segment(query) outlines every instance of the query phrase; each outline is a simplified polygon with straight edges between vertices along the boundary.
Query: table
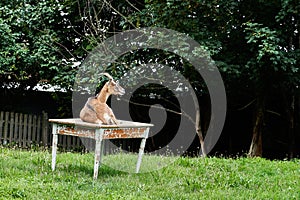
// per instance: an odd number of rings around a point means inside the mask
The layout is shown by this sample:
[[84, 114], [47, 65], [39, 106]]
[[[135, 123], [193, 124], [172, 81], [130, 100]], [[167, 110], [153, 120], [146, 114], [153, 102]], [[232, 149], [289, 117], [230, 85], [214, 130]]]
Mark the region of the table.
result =
[[84, 122], [79, 118], [72, 118], [68, 119], [49, 119], [49, 122], [52, 123], [52, 132], [53, 136], [52, 149], [52, 171], [55, 170], [57, 149], [58, 139], [58, 135], [68, 135], [78, 137], [89, 138], [94, 139], [96, 143], [95, 146], [94, 173], [93, 178], [97, 180], [98, 174], [98, 170], [101, 163], [102, 151], [103, 143], [102, 145], [104, 139], [114, 139], [137, 138], [142, 138], [139, 150], [137, 163], [136, 166], [136, 173], [140, 172], [139, 171], [146, 142], [146, 140], [148, 137], [149, 129], [154, 125], [152, 124], [120, 120], [119, 119], [120, 125], [113, 125], [95, 124]]

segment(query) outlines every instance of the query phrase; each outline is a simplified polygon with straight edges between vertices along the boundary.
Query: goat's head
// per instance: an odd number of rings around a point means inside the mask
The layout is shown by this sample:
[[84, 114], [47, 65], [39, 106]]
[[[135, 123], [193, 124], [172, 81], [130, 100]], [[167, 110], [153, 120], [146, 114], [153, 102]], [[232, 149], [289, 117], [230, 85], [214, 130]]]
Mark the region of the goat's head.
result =
[[101, 73], [101, 74], [106, 76], [110, 79], [109, 80], [105, 85], [107, 89], [107, 93], [117, 95], [124, 95], [125, 93], [125, 89], [120, 86], [118, 82], [119, 81], [114, 81], [112, 76], [107, 73]]
[[124, 95], [125, 93], [125, 89], [120, 86], [118, 82], [119, 81], [110, 80], [105, 84], [107, 85], [107, 89], [108, 93], [116, 95]]

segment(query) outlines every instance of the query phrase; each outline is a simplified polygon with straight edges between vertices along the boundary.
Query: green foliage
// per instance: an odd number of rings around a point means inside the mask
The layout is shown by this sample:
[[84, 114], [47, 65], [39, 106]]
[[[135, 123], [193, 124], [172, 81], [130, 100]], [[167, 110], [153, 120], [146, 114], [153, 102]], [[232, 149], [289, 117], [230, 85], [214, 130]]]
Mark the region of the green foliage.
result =
[[[261, 64], [270, 64], [276, 72], [280, 67], [282, 71], [287, 71], [289, 65], [293, 73], [294, 72], [298, 72], [298, 67], [295, 66], [296, 62], [296, 59], [292, 57], [289, 57], [289, 54], [285, 52], [284, 48], [281, 44], [281, 40], [278, 35], [277, 31], [270, 30], [270, 28], [266, 27], [262, 27], [262, 25], [257, 23], [251, 23], [249, 22], [244, 24], [246, 25], [245, 31], [248, 33], [246, 37], [247, 43], [254, 44], [252, 47], [252, 51], [257, 51], [257, 54], [255, 58], [256, 63]], [[264, 58], [266, 58], [269, 62], [265, 63]]]
[[[143, 2], [133, 1], [108, 1], [46, 0], [42, 1], [34, 0], [19, 0], [9, 1], [0, 1], [0, 75], [2, 86], [9, 87], [13, 84], [22, 89], [35, 86], [39, 81], [44, 80], [67, 89], [71, 89], [73, 85], [78, 66], [95, 47], [110, 36], [121, 31], [135, 28], [150, 27], [158, 27], [171, 29], [186, 34], [201, 44], [202, 48], [208, 51], [208, 55], [212, 57], [222, 74], [227, 88], [227, 93], [247, 96], [247, 100], [257, 98], [257, 89], [264, 89], [259, 94], [270, 95], [266, 93], [276, 88], [274, 95], [294, 95], [300, 82], [300, 35], [299, 31], [300, 17], [299, 13], [300, 7], [299, 0], [255, 0], [251, 1], [219, 0], [204, 1], [200, 0], [187, 1], [173, 0], [162, 1], [158, 0], [147, 0]], [[165, 51], [157, 51], [153, 49], [140, 49], [119, 57], [115, 63], [107, 63], [103, 68], [115, 77], [121, 77], [131, 68], [151, 62], [168, 65], [173, 69], [181, 72], [192, 84], [196, 91], [203, 92], [204, 84], [196, 74], [188, 60], [181, 59], [179, 55]], [[177, 46], [185, 55], [189, 54], [184, 40]], [[194, 50], [193, 54], [203, 56], [203, 51]], [[230, 106], [236, 106], [234, 101], [229, 101]], [[166, 45], [174, 46], [178, 40]], [[244, 105], [249, 102], [237, 102]], [[162, 38], [158, 43], [165, 43]]]
[[0, 16], [1, 31], [2, 33], [0, 38], [1, 42], [0, 52], [1, 74], [2, 78], [11, 83], [16, 83], [21, 84], [21, 88], [36, 86], [36, 83], [43, 79], [50, 80], [59, 71], [57, 67], [60, 63], [56, 52], [57, 48], [53, 46], [53, 43], [58, 40], [58, 34], [54, 29], [57, 22], [55, 17], [59, 14], [61, 7], [59, 4], [54, 4], [55, 1], [44, 1], [33, 4], [33, 1], [14, 1], [10, 3], [1, 3]]
[[[179, 1], [175, 0], [165, 1], [150, 0], [145, 2], [145, 8], [141, 12], [137, 12], [128, 18], [138, 27], [157, 27], [168, 28], [188, 35], [197, 41], [213, 55], [219, 52], [222, 44], [221, 41], [222, 34], [226, 34], [226, 28], [230, 29], [232, 16], [231, 14], [238, 4], [234, 1], [224, 1], [216, 0], [207, 2], [201, 1]], [[127, 29], [127, 26], [123, 27]]]
[[[227, 89], [227, 93], [235, 94], [233, 96], [247, 96], [247, 99], [272, 99], [274, 94], [278, 97], [286, 94], [293, 95], [300, 82], [299, 65], [300, 52], [299, 27], [300, 22], [299, 15], [299, 1], [295, 0], [279, 0], [263, 1], [259, 0], [251, 1], [232, 1], [222, 0], [204, 1], [200, 0], [192, 1], [187, 1], [169, 0], [164, 2], [156, 0], [147, 0], [145, 3], [145, 8], [139, 12], [133, 13], [129, 18], [131, 23], [122, 23], [125, 30], [133, 24], [138, 27], [147, 27], [152, 26], [172, 29], [189, 35], [209, 51], [223, 75]], [[177, 66], [184, 69], [185, 75], [190, 81], [193, 73], [188, 64], [183, 62], [177, 62]], [[229, 106], [235, 106], [232, 100]], [[166, 56], [171, 59], [171, 54]], [[285, 105], [290, 104], [286, 101]], [[248, 103], [244, 101], [244, 105]]]
[[[42, 152], [11, 150], [0, 148], [0, 159], [6, 162], [0, 162], [0, 199], [122, 199], [243, 199], [297, 199], [300, 197], [299, 188], [300, 173], [299, 168], [299, 160], [289, 161], [271, 161], [257, 158], [253, 159], [245, 158], [230, 159], [218, 158], [179, 158], [173, 163], [159, 170], [147, 173], [133, 174], [129, 174], [117, 171], [104, 165], [100, 167], [98, 180], [93, 181], [92, 177], [93, 173], [93, 154], [61, 153], [57, 155], [57, 168], [53, 173], [51, 170], [51, 154], [48, 152]], [[136, 159], [137, 155], [123, 155], [117, 159], [113, 156], [104, 157], [117, 165], [118, 164]], [[150, 156], [144, 155], [150, 159], [170, 159], [167, 157], [162, 157]], [[142, 162], [142, 166], [147, 163]]]
[[[40, 80], [45, 79], [66, 88], [70, 88], [74, 81], [77, 67], [72, 65], [76, 62], [81, 62], [91, 50], [112, 33], [121, 29], [126, 30], [131, 28], [148, 27], [160, 27], [172, 29], [189, 35], [203, 46], [216, 61], [226, 80], [234, 81], [236, 77], [246, 72], [250, 78], [256, 76], [256, 70], [243, 69], [245, 65], [267, 65], [275, 71], [284, 70], [292, 75], [298, 72], [297, 61], [299, 57], [299, 51], [296, 44], [299, 33], [295, 32], [297, 28], [299, 4], [296, 0], [284, 0], [280, 1], [274, 0], [270, 2], [259, 1], [245, 2], [219, 0], [207, 1], [185, 1], [169, 0], [164, 2], [155, 0], [148, 0], [143, 4], [139, 4], [127, 2], [110, 2], [94, 1], [90, 2], [69, 0], [63, 2], [51, 0], [43, 1], [27, 0], [23, 1], [19, 0], [12, 2], [1, 2], [0, 19], [1, 45], [0, 49], [1, 77], [9, 82], [20, 82], [27, 86], [33, 86]], [[156, 57], [161, 57], [146, 50], [126, 57], [128, 67], [128, 62], [134, 63], [132, 58], [137, 59], [141, 54], [140, 60], [148, 61], [147, 55]], [[190, 67], [185, 63], [181, 63], [173, 54], [165, 55], [161, 59], [174, 60], [177, 66]], [[114, 64], [108, 67], [113, 74], [120, 76], [118, 71], [124, 72], [124, 66]], [[286, 47], [293, 36], [294, 47]], [[293, 75], [292, 81], [296, 81]], [[266, 59], [269, 63], [264, 63]]]

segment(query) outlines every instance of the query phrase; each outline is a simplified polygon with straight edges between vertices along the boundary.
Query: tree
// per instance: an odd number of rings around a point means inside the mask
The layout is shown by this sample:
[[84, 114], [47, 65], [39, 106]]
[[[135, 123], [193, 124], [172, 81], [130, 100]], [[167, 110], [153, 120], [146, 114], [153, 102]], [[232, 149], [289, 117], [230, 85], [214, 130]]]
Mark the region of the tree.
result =
[[[149, 1], [146, 1], [145, 8], [139, 12], [137, 12], [130, 16], [131, 23], [138, 27], [147, 27], [151, 26], [167, 28], [187, 34], [198, 42], [208, 51], [211, 56], [214, 56], [218, 54], [222, 48], [222, 39], [227, 37], [228, 31], [232, 29], [231, 24], [228, 20], [232, 19], [231, 12], [236, 8], [237, 4], [235, 1], [214, 1], [210, 2], [194, 1], [170, 1], [164, 2], [153, 0]], [[199, 75], [186, 60], [179, 59], [173, 54], [166, 54], [158, 56], [153, 54], [148, 49], [143, 52], [148, 56], [155, 56], [163, 59], [152, 59], [158, 61], [163, 60], [169, 65], [179, 71], [188, 79], [192, 86], [198, 97], [195, 101], [199, 100], [199, 98], [207, 90]], [[196, 109], [196, 116], [194, 120], [195, 129], [199, 139], [202, 155], [206, 156], [207, 153], [204, 144], [204, 137], [209, 119], [203, 120], [203, 116], [200, 117], [200, 108], [197, 104]], [[199, 52], [199, 56], [203, 56], [201, 52]], [[124, 27], [128, 29], [129, 23], [128, 25]], [[228, 63], [226, 67], [231, 66]]]
[[[249, 74], [256, 86], [257, 95], [256, 104], [256, 111], [253, 131], [253, 135], [249, 153], [250, 156], [262, 156], [263, 151], [262, 144], [262, 136], [264, 128], [267, 98], [272, 98], [271, 94], [267, 92], [278, 88], [285, 97], [292, 95], [290, 103], [285, 103], [290, 116], [293, 111], [295, 86], [299, 84], [298, 61], [299, 63], [299, 44], [294, 42], [294, 38], [297, 37], [297, 23], [299, 23], [299, 16], [296, 16], [296, 10], [289, 7], [288, 12], [286, 6], [293, 2], [282, 1], [278, 7], [274, 6], [274, 12], [272, 16], [277, 20], [268, 21], [263, 24], [252, 22], [247, 22], [245, 25], [247, 43], [249, 43], [253, 56], [247, 63], [247, 67], [251, 68], [251, 74]], [[281, 21], [286, 17], [297, 21], [287, 26], [283, 26], [288, 20]], [[288, 130], [295, 126], [293, 124], [294, 119], [289, 116], [290, 124]], [[264, 6], [269, 6], [269, 4], [265, 4]]]
[[[17, 0], [12, 2], [6, 1], [0, 3], [0, 74], [3, 87], [33, 88], [39, 81], [46, 80], [55, 85], [70, 89], [73, 85], [78, 66], [87, 56], [89, 52], [109, 37], [120, 31], [144, 27], [160, 27], [170, 29], [187, 34], [198, 42], [208, 51], [220, 70], [226, 85], [230, 107], [244, 107], [251, 108], [253, 113], [253, 125], [250, 133], [252, 137], [249, 152], [249, 156], [263, 156], [263, 145], [268, 127], [272, 126], [269, 116], [273, 113], [280, 115], [285, 122], [286, 133], [281, 136], [288, 138], [290, 158], [294, 156], [297, 121], [297, 105], [299, 81], [300, 36], [299, 31], [300, 22], [299, 15], [300, 6], [298, 0], [275, 0], [267, 1], [257, 0], [251, 1], [219, 0], [205, 1], [201, 0], [191, 1], [168, 0], [164, 2], [156, 0], [147, 0], [143, 3], [135, 0], [125, 1], [93, 0], [68, 0], [64, 1], [50, 0], [41, 1], [31, 0]], [[188, 79], [196, 92], [198, 99], [207, 91], [204, 83], [188, 62], [176, 55], [167, 51], [158, 51], [146, 48], [128, 53], [107, 66], [106, 70], [116, 77], [120, 77], [131, 68], [152, 62], [168, 65], [173, 69], [178, 71]], [[197, 118], [195, 125], [200, 141], [203, 140], [209, 119], [204, 118], [201, 111], [202, 116]], [[273, 98], [283, 111], [270, 111], [270, 102]], [[234, 102], [233, 95], [239, 100]], [[201, 110], [196, 108], [199, 114]]]
[[56, 41], [60, 41], [58, 36], [59, 34], [55, 27], [59, 17], [60, 16], [61, 6], [53, 1], [15, 1], [8, 3], [1, 2], [0, 18], [1, 28], [1, 49], [0, 58], [1, 66], [0, 73], [5, 87], [25, 89], [31, 89], [39, 82], [43, 80], [51, 80], [60, 70], [59, 66], [62, 62], [57, 52], [58, 49], [52, 45]]
[[[289, 0], [281, 1], [277, 0], [271, 1], [226, 1], [218, 0], [206, 2], [204, 1], [176, 1], [176, 0], [164, 2], [154, 0], [150, 0], [145, 2], [145, 9], [135, 13], [129, 17], [131, 23], [139, 27], [147, 26], [155, 26], [168, 28], [188, 34], [210, 51], [211, 55], [216, 62], [228, 86], [227, 88], [229, 93], [245, 93], [255, 99], [256, 106], [253, 110], [254, 115], [252, 135], [252, 140], [249, 152], [249, 156], [262, 156], [262, 137], [265, 130], [265, 117], [269, 98], [273, 98], [274, 93], [268, 93], [268, 91], [272, 91], [277, 88], [290, 88], [284, 91], [289, 97], [293, 93], [287, 91], [295, 91], [295, 88], [299, 83], [298, 65], [299, 61], [299, 33], [297, 27], [299, 27], [299, 3], [294, 0]], [[293, 101], [285, 103], [290, 109], [289, 113], [293, 113]], [[188, 68], [186, 64], [175, 63], [180, 65], [184, 68]], [[293, 127], [293, 119], [290, 119], [290, 126]], [[192, 73], [188, 73], [184, 76], [192, 76]]]

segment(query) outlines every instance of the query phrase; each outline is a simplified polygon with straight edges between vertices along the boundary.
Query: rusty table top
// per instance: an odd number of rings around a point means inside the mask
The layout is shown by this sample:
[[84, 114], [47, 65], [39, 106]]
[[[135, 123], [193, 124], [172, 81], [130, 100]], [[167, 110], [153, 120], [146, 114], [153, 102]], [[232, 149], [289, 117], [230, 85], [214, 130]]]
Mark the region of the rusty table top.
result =
[[79, 118], [68, 118], [66, 119], [49, 119], [49, 122], [58, 124], [75, 126], [93, 128], [97, 129], [100, 128], [129, 128], [146, 127], [150, 127], [154, 126], [153, 124], [136, 122], [131, 121], [119, 120], [119, 123], [121, 124], [115, 125], [96, 124], [85, 122], [84, 122]]

